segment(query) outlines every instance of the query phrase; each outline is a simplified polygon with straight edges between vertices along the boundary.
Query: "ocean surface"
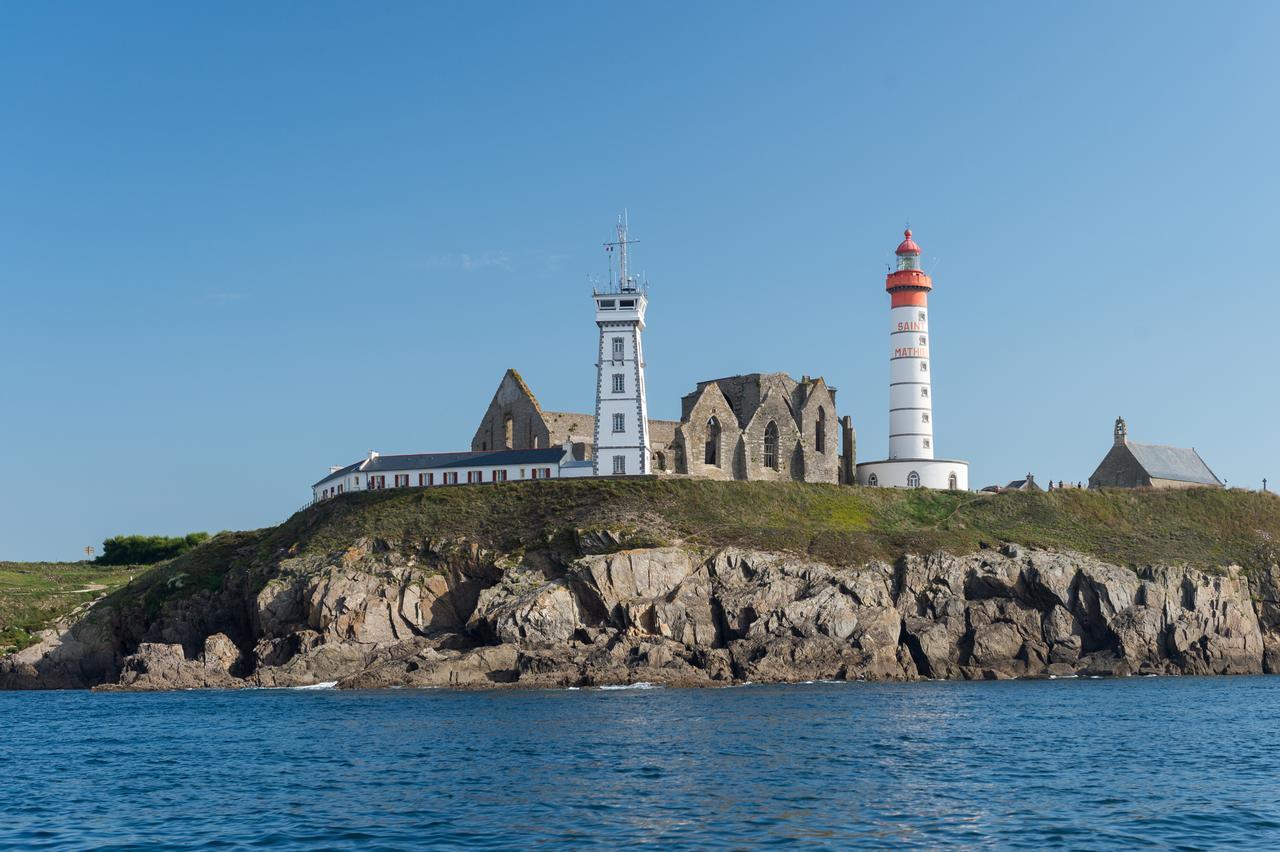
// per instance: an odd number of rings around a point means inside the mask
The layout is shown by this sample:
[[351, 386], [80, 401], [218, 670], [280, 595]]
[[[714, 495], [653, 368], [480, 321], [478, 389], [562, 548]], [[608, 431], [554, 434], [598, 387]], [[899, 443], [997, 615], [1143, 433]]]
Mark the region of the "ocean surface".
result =
[[153, 694], [0, 693], [0, 846], [7, 848], [357, 848], [361, 849], [586, 848], [928, 847], [1127, 848], [1280, 847], [1280, 677], [1262, 677], [893, 684], [842, 683], [693, 690], [631, 689], [518, 692], [266, 690]]

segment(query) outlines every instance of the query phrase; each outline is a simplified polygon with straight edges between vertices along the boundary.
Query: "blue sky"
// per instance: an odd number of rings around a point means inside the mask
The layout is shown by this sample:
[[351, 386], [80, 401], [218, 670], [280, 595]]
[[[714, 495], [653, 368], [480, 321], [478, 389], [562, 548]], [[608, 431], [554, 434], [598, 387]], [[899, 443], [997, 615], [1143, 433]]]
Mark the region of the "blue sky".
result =
[[1194, 446], [1234, 486], [1280, 477], [1272, 327], [1280, 302], [1270, 256], [1276, 232], [1280, 4], [1258, 4], [602, 4], [60, 3], [9, 5], [0, 32], [0, 385], [0, 559], [71, 559], [109, 535], [259, 527], [280, 521], [308, 498], [310, 482], [365, 453], [465, 449], [505, 367], [517, 366], [548, 409], [591, 410], [595, 337], [587, 275], [608, 273], [601, 246], [625, 207], [652, 290], [646, 346], [651, 416], [677, 419], [680, 399], [700, 379], [760, 370], [826, 376], [858, 430], [860, 458], [879, 458], [887, 448], [886, 265], [908, 219], [936, 283], [931, 305], [937, 451], [970, 460], [975, 487], [1019, 477], [1085, 479], [1108, 448], [1114, 416], [1126, 415], [1134, 440]]

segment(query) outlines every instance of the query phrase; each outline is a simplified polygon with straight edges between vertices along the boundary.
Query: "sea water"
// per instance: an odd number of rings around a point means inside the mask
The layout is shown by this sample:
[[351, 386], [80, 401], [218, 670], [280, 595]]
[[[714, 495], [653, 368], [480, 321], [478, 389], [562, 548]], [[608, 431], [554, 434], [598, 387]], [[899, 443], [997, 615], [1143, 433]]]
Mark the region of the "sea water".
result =
[[332, 689], [219, 691], [152, 694], [0, 693], [0, 846], [28, 848], [140, 848], [151, 847], [419, 849], [617, 847], [642, 844], [657, 848], [984, 846], [1035, 848], [1280, 847], [1280, 677], [1240, 677], [899, 684], [831, 683], [694, 690], [648, 689], [462, 692], [445, 690], [353, 692]]

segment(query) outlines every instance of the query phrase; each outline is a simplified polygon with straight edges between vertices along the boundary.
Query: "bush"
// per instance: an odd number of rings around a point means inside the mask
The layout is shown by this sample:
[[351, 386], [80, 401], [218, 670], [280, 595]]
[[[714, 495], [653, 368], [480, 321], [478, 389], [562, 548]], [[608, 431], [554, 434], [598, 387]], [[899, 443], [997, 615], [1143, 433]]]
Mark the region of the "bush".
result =
[[184, 536], [169, 537], [163, 536], [143, 536], [139, 535], [115, 536], [104, 541], [102, 554], [94, 561], [98, 564], [114, 565], [150, 564], [170, 559], [188, 551], [209, 539], [209, 534], [204, 532], [194, 532]]

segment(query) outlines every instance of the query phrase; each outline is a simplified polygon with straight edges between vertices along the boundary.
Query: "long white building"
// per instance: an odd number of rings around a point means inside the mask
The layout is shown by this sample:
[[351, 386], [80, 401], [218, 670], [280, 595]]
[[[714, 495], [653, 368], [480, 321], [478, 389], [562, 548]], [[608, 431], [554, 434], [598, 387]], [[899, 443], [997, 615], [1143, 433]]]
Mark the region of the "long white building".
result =
[[592, 471], [590, 461], [574, 461], [569, 447], [536, 449], [393, 455], [370, 452], [366, 458], [347, 466], [332, 468], [329, 475], [312, 485], [313, 500], [318, 501], [355, 491], [488, 483], [590, 476]]
[[891, 295], [890, 357], [889, 459], [856, 464], [856, 480], [860, 485], [890, 487], [922, 487], [957, 490], [968, 490], [968, 462], [935, 458], [928, 296], [932, 288], [931, 278], [921, 268], [919, 248], [908, 229], [896, 251], [897, 268], [886, 277], [886, 290]]

